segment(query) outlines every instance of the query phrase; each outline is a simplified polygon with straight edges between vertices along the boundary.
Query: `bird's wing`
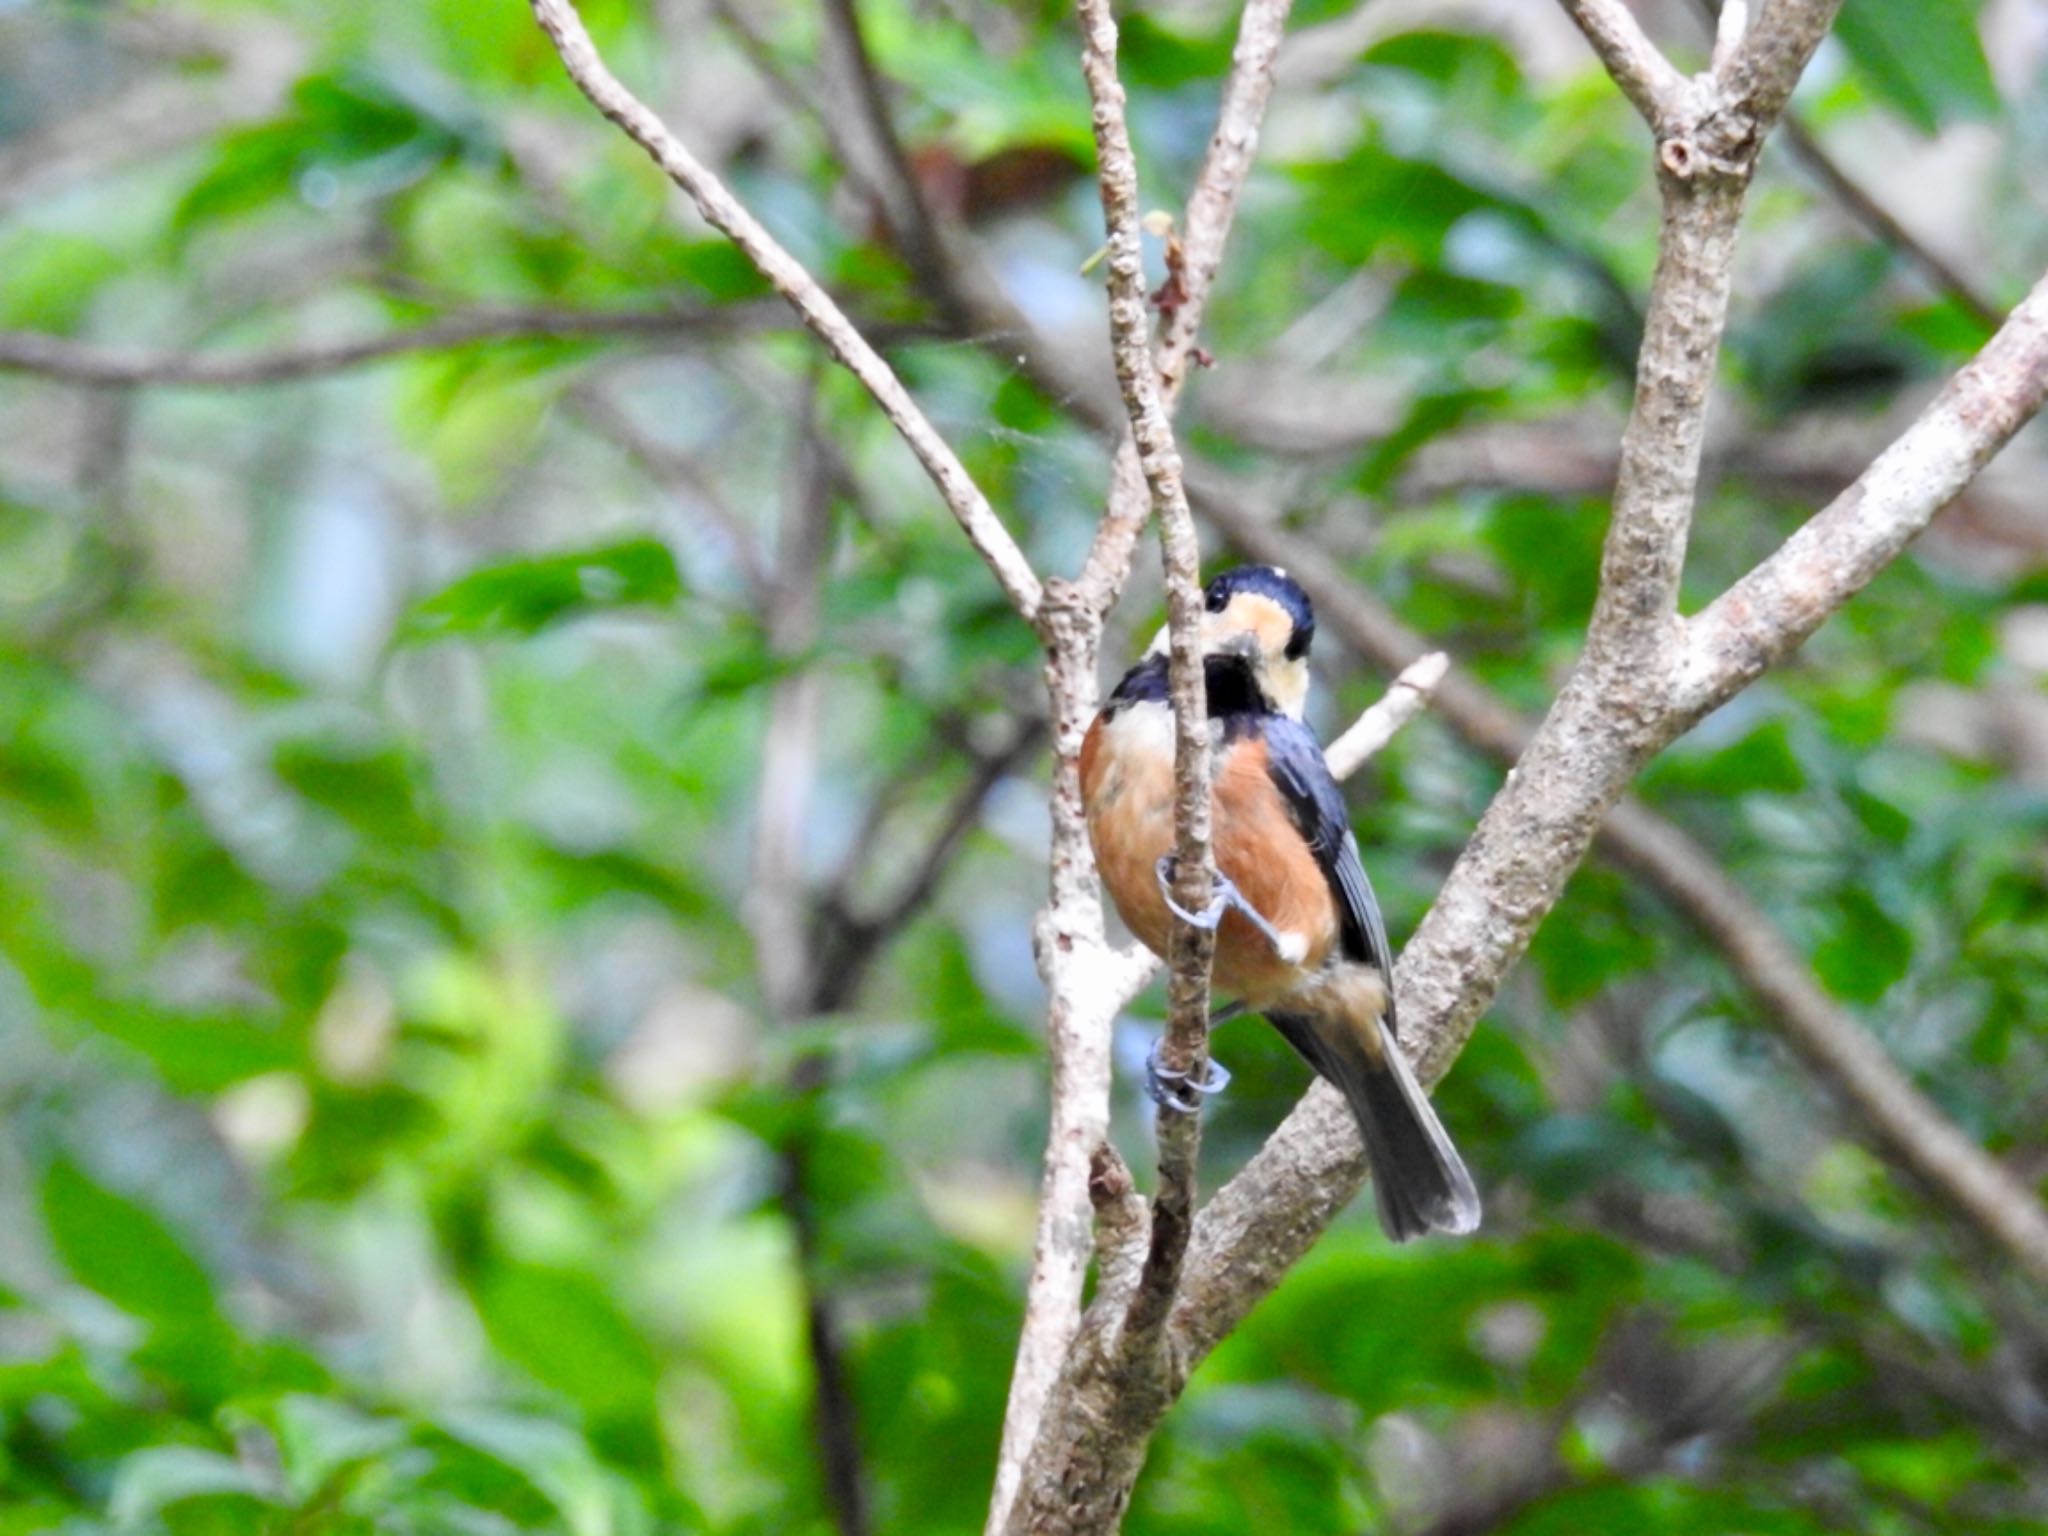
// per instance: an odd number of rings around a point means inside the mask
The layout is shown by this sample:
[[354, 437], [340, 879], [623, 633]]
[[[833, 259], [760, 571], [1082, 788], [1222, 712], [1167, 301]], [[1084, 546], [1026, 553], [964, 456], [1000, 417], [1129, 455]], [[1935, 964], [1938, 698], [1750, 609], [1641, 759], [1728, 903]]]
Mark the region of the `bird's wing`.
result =
[[1265, 731], [1269, 772], [1298, 829], [1312, 851], [1340, 907], [1342, 951], [1347, 959], [1374, 965], [1389, 982], [1387, 1023], [1395, 1025], [1391, 987], [1392, 951], [1379, 905], [1365, 872], [1340, 789], [1312, 732], [1302, 723], [1283, 715], [1268, 719]]

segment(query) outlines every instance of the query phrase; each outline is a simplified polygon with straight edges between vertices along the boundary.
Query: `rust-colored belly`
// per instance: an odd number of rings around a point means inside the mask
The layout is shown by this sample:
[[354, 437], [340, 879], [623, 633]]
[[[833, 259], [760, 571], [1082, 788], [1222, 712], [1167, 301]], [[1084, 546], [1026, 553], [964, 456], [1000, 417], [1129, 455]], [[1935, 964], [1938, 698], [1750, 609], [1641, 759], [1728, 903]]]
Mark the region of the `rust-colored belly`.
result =
[[[1218, 866], [1256, 910], [1289, 940], [1290, 953], [1282, 954], [1238, 912], [1228, 913], [1218, 931], [1214, 973], [1215, 988], [1258, 1007], [1271, 1004], [1306, 984], [1329, 955], [1337, 934], [1336, 910], [1328, 883], [1267, 776], [1262, 748], [1247, 739], [1218, 754], [1214, 798], [1214, 845]], [[1157, 862], [1174, 848], [1171, 714], [1132, 710], [1091, 726], [1080, 758], [1090, 835], [1103, 884], [1122, 919], [1139, 941], [1164, 957], [1172, 922], [1156, 877]]]

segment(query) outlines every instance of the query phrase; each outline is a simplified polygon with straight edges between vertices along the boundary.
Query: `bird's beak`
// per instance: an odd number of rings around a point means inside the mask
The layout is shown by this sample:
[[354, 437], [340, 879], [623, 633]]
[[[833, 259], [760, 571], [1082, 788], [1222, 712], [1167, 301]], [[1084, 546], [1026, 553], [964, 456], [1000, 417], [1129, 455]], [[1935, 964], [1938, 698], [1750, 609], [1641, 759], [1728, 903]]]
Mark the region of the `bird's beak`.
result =
[[1254, 663], [1259, 659], [1260, 647], [1257, 635], [1248, 630], [1234, 627], [1212, 631], [1205, 637], [1205, 654], [1238, 657]]

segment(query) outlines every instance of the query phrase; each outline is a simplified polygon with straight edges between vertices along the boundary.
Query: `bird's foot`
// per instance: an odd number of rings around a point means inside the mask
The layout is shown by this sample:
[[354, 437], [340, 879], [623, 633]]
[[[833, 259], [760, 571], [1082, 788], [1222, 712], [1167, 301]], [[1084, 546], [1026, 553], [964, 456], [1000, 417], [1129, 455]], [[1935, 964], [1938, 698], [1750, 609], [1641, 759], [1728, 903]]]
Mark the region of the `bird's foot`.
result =
[[1299, 963], [1300, 941], [1289, 942], [1242, 894], [1233, 882], [1219, 870], [1215, 872], [1211, 901], [1201, 914], [1194, 914], [1183, 909], [1173, 898], [1173, 885], [1178, 863], [1176, 854], [1168, 853], [1158, 861], [1156, 873], [1164, 901], [1170, 912], [1196, 928], [1215, 931], [1228, 911], [1235, 909], [1263, 936], [1277, 955], [1291, 963]]
[[1159, 1106], [1187, 1113], [1198, 1112], [1202, 1098], [1214, 1096], [1224, 1090], [1231, 1080], [1231, 1073], [1213, 1058], [1208, 1061], [1206, 1076], [1200, 1081], [1193, 1080], [1190, 1074], [1165, 1067], [1160, 1061], [1160, 1049], [1164, 1042], [1163, 1036], [1154, 1042], [1146, 1060], [1146, 1087], [1148, 1094]]
[[1177, 854], [1167, 853], [1160, 858], [1156, 866], [1156, 875], [1165, 904], [1171, 913], [1195, 928], [1212, 931], [1218, 928], [1225, 914], [1235, 904], [1242, 904], [1242, 898], [1231, 881], [1219, 871], [1215, 873], [1211, 901], [1201, 913], [1192, 913], [1180, 906], [1174, 897], [1173, 888], [1178, 866]]

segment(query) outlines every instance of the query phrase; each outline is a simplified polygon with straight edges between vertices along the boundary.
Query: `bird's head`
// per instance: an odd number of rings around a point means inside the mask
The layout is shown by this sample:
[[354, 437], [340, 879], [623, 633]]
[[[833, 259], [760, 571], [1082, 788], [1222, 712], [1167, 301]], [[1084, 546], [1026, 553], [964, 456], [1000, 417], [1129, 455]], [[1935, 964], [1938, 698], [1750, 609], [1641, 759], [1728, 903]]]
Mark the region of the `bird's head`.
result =
[[[1302, 716], [1309, 684], [1308, 659], [1316, 624], [1311, 604], [1302, 587], [1278, 567], [1246, 564], [1221, 573], [1207, 584], [1201, 636], [1203, 653], [1213, 677], [1218, 662], [1239, 662], [1263, 701], [1273, 709], [1297, 719]], [[1163, 628], [1152, 649], [1163, 653], [1168, 642]]]

